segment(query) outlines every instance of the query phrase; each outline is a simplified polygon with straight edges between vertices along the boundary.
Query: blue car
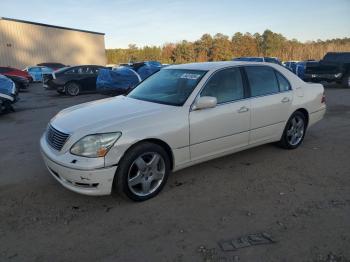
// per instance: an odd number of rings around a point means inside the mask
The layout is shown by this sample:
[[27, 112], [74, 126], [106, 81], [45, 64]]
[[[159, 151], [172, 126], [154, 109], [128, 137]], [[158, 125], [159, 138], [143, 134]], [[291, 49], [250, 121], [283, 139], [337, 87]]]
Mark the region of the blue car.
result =
[[41, 82], [43, 78], [43, 74], [49, 74], [53, 72], [53, 69], [50, 68], [45, 66], [30, 66], [32, 67], [28, 67], [23, 71], [26, 71], [32, 76], [33, 80], [33, 82]]
[[312, 65], [317, 63], [317, 61], [313, 60], [309, 60], [305, 61], [302, 61], [297, 63], [296, 66], [296, 72], [295, 72], [300, 78], [304, 80], [305, 76], [305, 72], [307, 67], [310, 66], [308, 67], [312, 66]]
[[111, 70], [107, 69], [100, 69], [96, 82], [96, 87], [97, 91], [102, 92], [122, 94], [126, 93], [133, 88], [139, 83], [151, 75], [160, 70], [162, 66], [160, 62], [154, 61], [145, 61], [147, 62], [142, 62], [130, 64], [126, 64], [118, 67]]
[[297, 64], [300, 62], [296, 61], [288, 61], [284, 63], [285, 67], [295, 74], [296, 74], [296, 72]]
[[6, 111], [13, 111], [12, 104], [16, 102], [17, 100], [18, 91], [14, 82], [10, 79], [0, 74], [0, 113]]

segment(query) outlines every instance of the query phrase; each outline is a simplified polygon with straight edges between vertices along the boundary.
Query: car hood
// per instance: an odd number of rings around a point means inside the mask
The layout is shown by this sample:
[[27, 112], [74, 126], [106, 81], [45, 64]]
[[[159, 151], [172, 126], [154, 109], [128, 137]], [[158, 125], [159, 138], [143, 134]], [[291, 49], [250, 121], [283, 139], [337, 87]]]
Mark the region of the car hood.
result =
[[164, 105], [130, 98], [123, 96], [119, 96], [117, 97], [103, 99], [81, 104], [60, 111], [50, 122], [55, 128], [63, 132], [71, 134], [80, 131], [86, 133], [111, 132], [116, 131], [122, 131], [121, 129], [126, 122], [135, 121], [139, 119], [158, 114], [167, 110], [170, 110], [174, 108], [173, 106]]

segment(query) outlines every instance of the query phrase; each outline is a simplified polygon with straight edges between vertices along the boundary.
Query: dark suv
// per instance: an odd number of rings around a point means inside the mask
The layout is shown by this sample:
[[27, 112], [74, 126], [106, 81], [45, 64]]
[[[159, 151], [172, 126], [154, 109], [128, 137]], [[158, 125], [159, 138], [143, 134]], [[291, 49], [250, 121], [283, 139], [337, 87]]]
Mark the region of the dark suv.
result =
[[324, 57], [324, 58], [317, 63], [316, 62], [311, 64], [306, 67], [305, 72], [304, 81], [313, 82], [335, 82], [341, 84], [343, 87], [350, 88], [350, 52], [328, 52]]

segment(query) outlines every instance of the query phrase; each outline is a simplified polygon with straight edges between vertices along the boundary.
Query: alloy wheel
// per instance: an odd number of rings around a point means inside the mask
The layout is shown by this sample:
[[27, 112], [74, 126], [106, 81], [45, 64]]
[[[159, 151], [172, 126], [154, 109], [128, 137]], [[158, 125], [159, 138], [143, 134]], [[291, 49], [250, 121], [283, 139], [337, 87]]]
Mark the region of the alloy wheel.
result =
[[301, 116], [297, 115], [295, 115], [291, 120], [289, 126], [287, 130], [287, 140], [290, 145], [294, 146], [299, 144], [302, 140], [304, 135], [305, 127], [304, 120]]
[[162, 183], [163, 179], [164, 179], [166, 170], [165, 166], [165, 162], [163, 158], [159, 153], [153, 152], [148, 152], [141, 155], [134, 160], [129, 169], [128, 176], [128, 187], [132, 193], [138, 196], [147, 196], [151, 194], [157, 190]]
[[78, 85], [74, 83], [70, 83], [67, 88], [67, 91], [69, 95], [74, 96], [78, 95], [79, 93], [79, 87]]

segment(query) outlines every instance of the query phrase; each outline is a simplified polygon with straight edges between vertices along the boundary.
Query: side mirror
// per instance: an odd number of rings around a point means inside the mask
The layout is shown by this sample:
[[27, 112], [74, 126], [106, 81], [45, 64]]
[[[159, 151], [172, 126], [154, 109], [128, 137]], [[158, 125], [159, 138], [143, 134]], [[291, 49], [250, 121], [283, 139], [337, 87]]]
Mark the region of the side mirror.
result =
[[212, 108], [216, 107], [217, 103], [217, 99], [216, 97], [206, 96], [202, 96], [204, 97], [199, 97], [195, 103], [192, 108], [192, 110], [199, 110], [203, 109]]

